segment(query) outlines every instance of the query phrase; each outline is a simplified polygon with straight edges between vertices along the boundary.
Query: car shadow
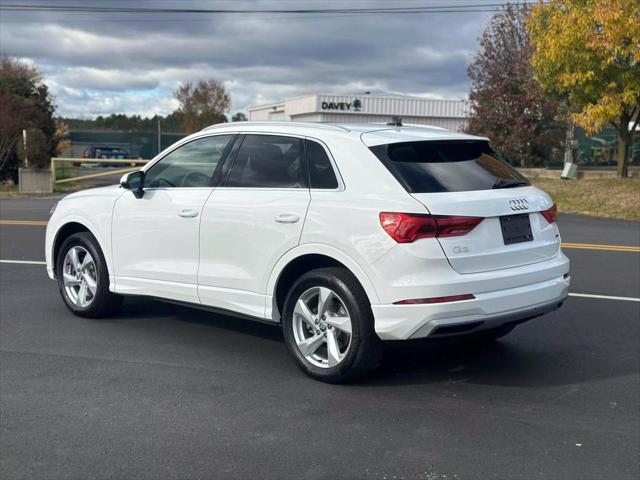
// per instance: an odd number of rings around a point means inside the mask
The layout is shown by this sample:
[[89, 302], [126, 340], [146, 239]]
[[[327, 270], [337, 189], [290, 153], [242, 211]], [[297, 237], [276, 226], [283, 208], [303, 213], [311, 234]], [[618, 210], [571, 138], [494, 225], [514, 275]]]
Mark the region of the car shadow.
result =
[[126, 297], [122, 310], [122, 316], [132, 320], [156, 320], [160, 318], [169, 318], [174, 321], [191, 324], [199, 325], [252, 336], [283, 343], [281, 329], [278, 324], [271, 324], [208, 311], [145, 297]]
[[431, 383], [458, 383], [526, 388], [562, 386], [585, 383], [638, 374], [637, 364], [629, 361], [624, 354], [597, 352], [599, 345], [576, 344], [565, 347], [546, 342], [532, 331], [520, 332], [516, 330], [505, 338], [492, 342], [478, 343], [464, 342], [445, 344], [404, 345], [387, 348], [382, 365], [364, 380], [363, 384], [374, 386], [407, 385]]
[[[603, 339], [575, 329], [569, 324], [577, 317], [561, 318], [557, 312], [515, 328], [511, 334], [498, 341], [481, 343], [463, 342], [431, 342], [385, 344], [384, 357], [381, 366], [356, 384], [363, 387], [441, 383], [462, 383], [530, 388], [568, 385], [618, 377], [637, 373], [637, 364], [626, 360], [619, 350], [619, 345], [609, 341], [593, 343]], [[212, 348], [216, 348], [217, 342], [237, 342], [240, 354], [250, 356], [262, 354], [253, 348], [241, 349], [244, 344], [256, 346], [254, 342], [245, 342], [241, 336], [249, 336], [284, 345], [280, 326], [252, 321], [145, 298], [126, 299], [122, 315], [135, 322], [152, 323], [157, 328], [159, 319], [169, 319], [174, 323], [169, 327], [163, 322], [169, 333], [179, 332], [194, 343], [211, 342]], [[211, 335], [200, 330], [189, 333], [175, 323], [196, 325], [212, 329]], [[624, 338], [624, 325], [620, 325], [620, 331], [615, 332], [615, 338]], [[564, 329], [551, 325], [536, 322], [563, 323]], [[554, 332], [555, 338], [544, 337], [550, 330]]]
[[576, 376], [576, 369], [564, 370], [558, 367], [557, 357], [553, 353], [542, 351], [533, 351], [525, 346], [510, 343], [507, 339], [484, 343], [462, 342], [425, 342], [420, 344], [387, 346], [382, 364], [379, 368], [363, 381], [367, 384], [383, 386], [409, 384], [442, 383], [468, 383], [528, 387], [558, 385], [580, 381]]

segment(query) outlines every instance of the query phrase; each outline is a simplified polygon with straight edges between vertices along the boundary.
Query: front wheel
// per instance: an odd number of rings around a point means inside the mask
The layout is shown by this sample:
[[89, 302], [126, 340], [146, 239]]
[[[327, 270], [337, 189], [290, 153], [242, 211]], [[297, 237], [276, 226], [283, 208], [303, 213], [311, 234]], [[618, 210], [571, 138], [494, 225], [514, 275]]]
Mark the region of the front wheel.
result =
[[311, 271], [301, 276], [292, 287], [285, 301], [282, 321], [285, 341], [290, 354], [301, 369], [313, 378], [330, 383], [344, 383], [361, 377], [377, 366], [381, 358], [382, 346], [374, 331], [373, 316], [368, 298], [360, 285], [350, 272], [342, 268], [324, 268]]
[[122, 296], [111, 293], [108, 288], [109, 284], [109, 278], [105, 259], [95, 238], [89, 232], [83, 232], [72, 235], [63, 242], [57, 258], [56, 270], [59, 289], [66, 306], [77, 315], [87, 317], [103, 317], [115, 313], [119, 308], [122, 302]]

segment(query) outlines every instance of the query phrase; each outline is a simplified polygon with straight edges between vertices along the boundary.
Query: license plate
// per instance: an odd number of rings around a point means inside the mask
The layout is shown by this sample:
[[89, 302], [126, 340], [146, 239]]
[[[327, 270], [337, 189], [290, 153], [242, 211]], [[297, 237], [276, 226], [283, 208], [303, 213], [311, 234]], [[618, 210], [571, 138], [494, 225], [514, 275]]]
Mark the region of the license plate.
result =
[[529, 214], [515, 214], [517, 215], [501, 216], [500, 221], [504, 244], [506, 245], [531, 241], [533, 240], [533, 236], [530, 223]]

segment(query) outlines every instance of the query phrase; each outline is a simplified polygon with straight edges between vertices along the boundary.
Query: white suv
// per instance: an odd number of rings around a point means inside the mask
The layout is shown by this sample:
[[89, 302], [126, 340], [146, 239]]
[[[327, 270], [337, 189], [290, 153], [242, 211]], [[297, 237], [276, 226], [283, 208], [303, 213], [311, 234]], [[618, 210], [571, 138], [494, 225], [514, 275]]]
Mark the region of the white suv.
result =
[[59, 202], [47, 226], [46, 255], [48, 275], [57, 279], [64, 303], [76, 314], [89, 317], [105, 316], [119, 307], [123, 295], [143, 295], [282, 324], [286, 345], [296, 363], [313, 378], [340, 383], [363, 375], [379, 363], [382, 341], [474, 335], [493, 339], [507, 334], [515, 325], [558, 308], [569, 294], [569, 261], [561, 251], [554, 204], [548, 195], [536, 188], [492, 151], [487, 139], [431, 127], [243, 122], [211, 126], [172, 145], [141, 170], [124, 175], [119, 186], [91, 189], [69, 195]]

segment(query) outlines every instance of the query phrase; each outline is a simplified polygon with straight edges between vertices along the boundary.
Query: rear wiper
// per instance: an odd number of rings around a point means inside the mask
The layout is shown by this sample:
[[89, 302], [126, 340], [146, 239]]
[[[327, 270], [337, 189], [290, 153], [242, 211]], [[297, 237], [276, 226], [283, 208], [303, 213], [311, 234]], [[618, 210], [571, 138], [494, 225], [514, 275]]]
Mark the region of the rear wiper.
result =
[[528, 186], [529, 182], [524, 180], [512, 179], [504, 179], [498, 178], [493, 185], [491, 189], [510, 188], [521, 186]]

